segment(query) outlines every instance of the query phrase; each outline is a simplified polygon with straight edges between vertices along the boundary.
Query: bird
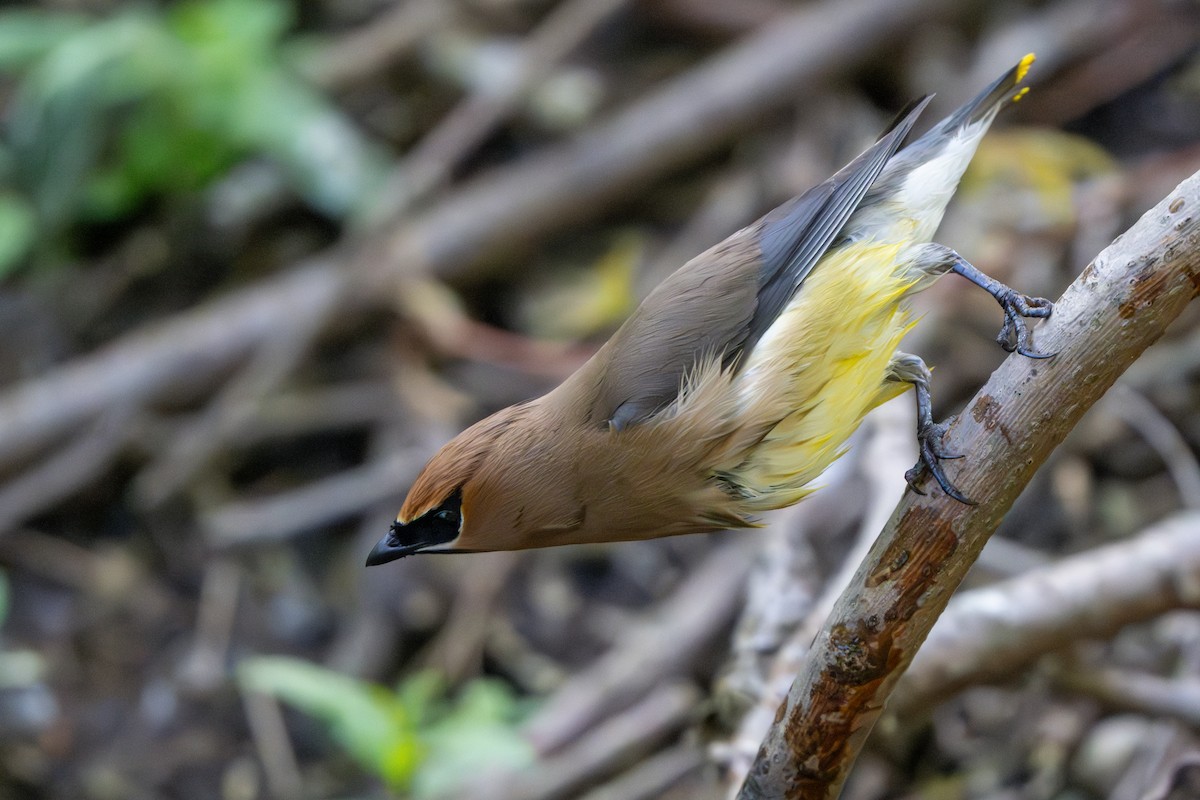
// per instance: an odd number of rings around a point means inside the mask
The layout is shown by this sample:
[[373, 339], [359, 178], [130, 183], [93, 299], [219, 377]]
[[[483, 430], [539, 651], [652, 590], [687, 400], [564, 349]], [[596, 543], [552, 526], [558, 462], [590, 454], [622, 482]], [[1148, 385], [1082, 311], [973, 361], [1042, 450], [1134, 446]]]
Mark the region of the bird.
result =
[[999, 340], [1005, 349], [1034, 359], [1050, 356], [1034, 349], [1026, 318], [1049, 317], [1054, 306], [1044, 298], [1028, 297], [987, 276], [952, 249], [932, 240], [967, 165], [998, 112], [1028, 92], [1022, 84], [1035, 55], [1028, 54], [971, 100], [911, 143], [904, 144], [931, 95], [910, 103], [875, 143], [833, 176], [775, 209], [682, 266], [657, 286], [583, 366], [547, 394], [498, 411], [461, 432], [431, 458], [413, 484], [394, 522], [366, 559], [369, 567], [417, 553], [476, 552], [643, 539], [763, 525], [760, 514], [796, 503], [813, 491], [812, 481], [847, 450], [847, 440], [871, 409], [913, 387], [916, 396], [919, 461], [905, 476], [917, 492], [930, 474], [946, 494], [963, 503], [972, 503], [946, 476], [941, 461], [957, 457], [941, 443], [947, 427], [932, 418], [929, 369], [921, 358], [898, 349], [914, 322], [906, 300], [952, 271], [990, 292], [1005, 312]]

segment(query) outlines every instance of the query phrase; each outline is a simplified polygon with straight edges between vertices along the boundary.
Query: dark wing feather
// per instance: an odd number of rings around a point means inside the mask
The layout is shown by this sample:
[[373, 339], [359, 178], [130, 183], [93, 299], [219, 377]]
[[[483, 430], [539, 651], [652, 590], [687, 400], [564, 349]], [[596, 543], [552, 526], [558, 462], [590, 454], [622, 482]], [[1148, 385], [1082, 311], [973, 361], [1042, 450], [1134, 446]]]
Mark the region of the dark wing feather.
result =
[[870, 148], [834, 176], [774, 211], [682, 267], [652, 292], [606, 346], [607, 358], [603, 374], [598, 375], [590, 417], [619, 430], [648, 419], [675, 400], [689, 371], [704, 359], [720, 356], [727, 368], [739, 364], [784, 309], [846, 222], [929, 101], [925, 97]]
[[754, 313], [745, 350], [749, 351], [787, 306], [796, 292], [859, 204], [888, 161], [895, 153], [931, 98], [927, 96], [911, 104], [907, 110], [874, 145], [824, 183], [768, 214], [761, 222], [759, 241], [763, 260], [757, 306]]

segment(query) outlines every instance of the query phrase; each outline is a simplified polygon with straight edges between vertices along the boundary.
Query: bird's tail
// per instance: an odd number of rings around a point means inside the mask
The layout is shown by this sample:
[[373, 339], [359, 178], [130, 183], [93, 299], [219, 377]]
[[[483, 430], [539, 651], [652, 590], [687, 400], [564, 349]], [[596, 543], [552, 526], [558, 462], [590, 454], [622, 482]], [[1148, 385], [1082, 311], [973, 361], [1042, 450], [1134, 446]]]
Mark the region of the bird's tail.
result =
[[963, 127], [991, 117], [1002, 107], [1009, 103], [1019, 101], [1028, 91], [1028, 87], [1022, 87], [1021, 84], [1036, 57], [1033, 53], [1029, 53], [1017, 64], [997, 79], [974, 98], [944, 120], [934, 129], [940, 133], [948, 133]]
[[1026, 90], [1021, 84], [1035, 57], [1030, 53], [968, 102], [914, 141], [906, 145], [890, 159], [842, 232], [845, 237], [869, 237], [892, 242], [896, 236], [918, 242], [929, 241], [934, 234], [946, 207], [977, 147], [1000, 108], [1022, 97]]

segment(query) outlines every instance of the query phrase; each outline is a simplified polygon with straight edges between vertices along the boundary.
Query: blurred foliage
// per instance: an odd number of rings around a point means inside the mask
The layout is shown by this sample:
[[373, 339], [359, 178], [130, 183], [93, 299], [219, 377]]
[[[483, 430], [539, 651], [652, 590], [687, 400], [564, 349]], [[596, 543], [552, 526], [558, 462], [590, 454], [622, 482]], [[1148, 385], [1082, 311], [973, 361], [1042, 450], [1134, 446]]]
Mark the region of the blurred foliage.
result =
[[1072, 196], [1080, 183], [1100, 176], [1115, 174], [1119, 168], [1115, 160], [1102, 148], [1084, 137], [1056, 130], [1037, 128], [1011, 128], [992, 132], [982, 141], [963, 180], [961, 194], [965, 199], [982, 192], [995, 192], [997, 187], [1019, 188], [1030, 200], [1019, 208], [1029, 219], [1021, 227], [1046, 227], [1075, 224], [1076, 205]]
[[[40, 655], [30, 650], [15, 650], [5, 647], [0, 638], [0, 690], [27, 686], [41, 679], [44, 669], [44, 663]], [[0, 629], [2, 629], [8, 616], [10, 605], [10, 594], [8, 580], [6, 574], [0, 570]]]
[[162, 10], [142, 7], [122, 9], [106, 19], [32, 9], [0, 12], [0, 72], [16, 80], [0, 144], [0, 179], [11, 188], [0, 194], [0, 273], [11, 270], [30, 250], [49, 256], [73, 222], [119, 220], [151, 198], [201, 190], [243, 158], [264, 156], [281, 167], [293, 187], [313, 208], [336, 217], [354, 213], [380, 179], [387, 158], [382, 148], [364, 139], [341, 113], [288, 66], [284, 35], [292, 25], [292, 7], [281, 0], [190, 0]]
[[521, 710], [510, 689], [501, 681], [477, 680], [466, 686], [453, 704], [446, 699], [443, 681], [433, 672], [423, 672], [407, 680], [395, 691], [346, 676], [303, 660], [285, 657], [266, 656], [248, 659], [239, 666], [238, 679], [243, 689], [272, 695], [325, 722], [334, 738], [365, 768], [381, 777], [393, 789], [407, 791], [416, 799], [443, 796], [489, 768], [516, 768], [532, 762], [534, 755], [530, 746], [513, 729]]
[[530, 287], [520, 302], [521, 329], [543, 338], [575, 340], [614, 329], [630, 314], [637, 302], [635, 281], [647, 248], [645, 238], [640, 232], [630, 229], [618, 233], [609, 247], [598, 260], [585, 268], [562, 268]]

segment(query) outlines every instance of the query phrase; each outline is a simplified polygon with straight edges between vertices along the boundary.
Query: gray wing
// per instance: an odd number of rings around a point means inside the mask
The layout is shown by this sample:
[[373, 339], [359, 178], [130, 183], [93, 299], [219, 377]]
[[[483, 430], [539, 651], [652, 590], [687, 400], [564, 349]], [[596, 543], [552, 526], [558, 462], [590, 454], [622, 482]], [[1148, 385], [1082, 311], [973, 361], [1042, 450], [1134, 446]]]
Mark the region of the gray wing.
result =
[[861, 201], [887, 163], [896, 152], [932, 96], [927, 96], [913, 102], [898, 116], [889, 129], [874, 145], [821, 185], [771, 212], [762, 219], [759, 241], [763, 259], [758, 299], [745, 352], [749, 351], [785, 308]]
[[608, 362], [596, 388], [596, 399], [589, 416], [617, 430], [642, 422], [674, 401], [689, 371], [706, 358], [720, 357], [727, 367], [735, 369], [788, 304], [910, 130], [929, 98], [922, 98], [870, 148], [828, 180], [766, 215], [762, 219], [688, 263], [658, 286], [607, 344]]

